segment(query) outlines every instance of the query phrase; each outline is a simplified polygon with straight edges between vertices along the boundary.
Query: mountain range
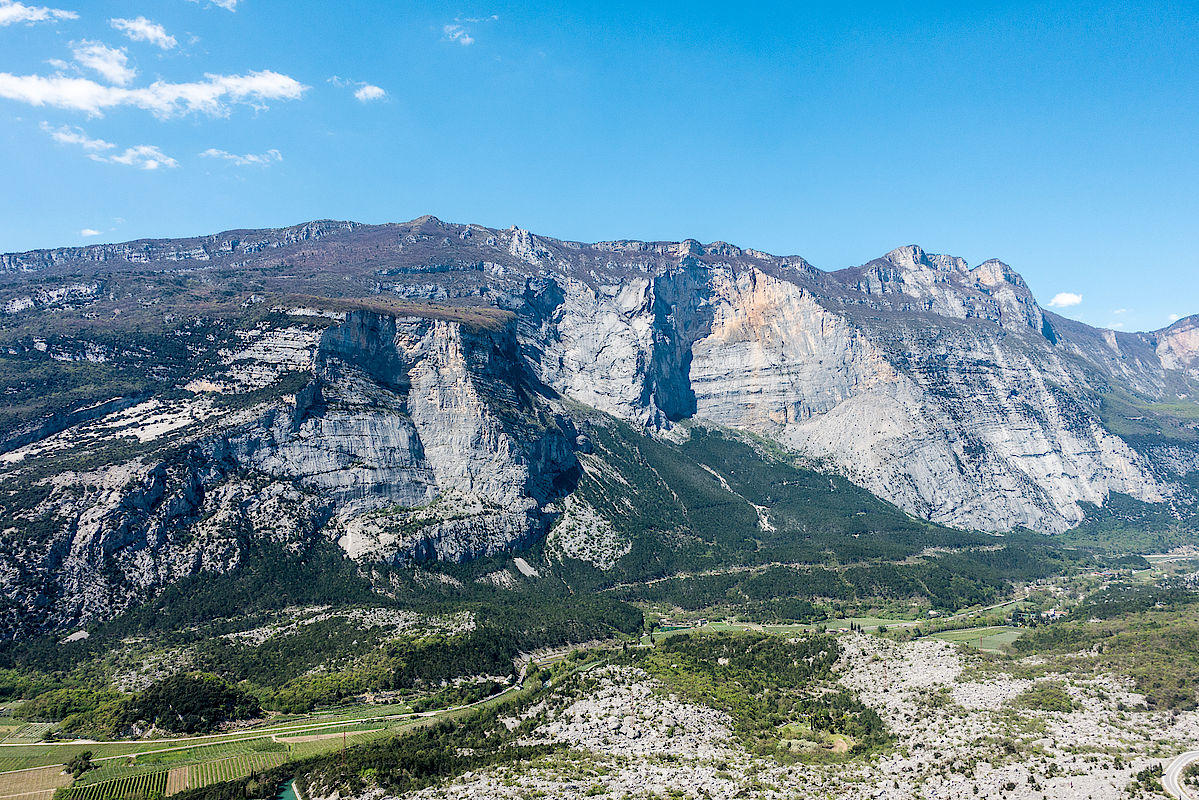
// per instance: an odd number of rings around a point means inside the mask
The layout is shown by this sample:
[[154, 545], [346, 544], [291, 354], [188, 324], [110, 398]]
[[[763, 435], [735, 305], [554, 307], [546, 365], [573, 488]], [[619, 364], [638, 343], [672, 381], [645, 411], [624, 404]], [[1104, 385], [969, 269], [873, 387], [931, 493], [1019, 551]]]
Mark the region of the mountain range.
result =
[[[824, 506], [844, 537], [902, 533], [931, 547], [954, 530], [981, 534], [1066, 532], [1117, 498], [1177, 517], [1194, 516], [1199, 441], [1199, 315], [1144, 334], [1099, 330], [1042, 309], [1016, 271], [996, 259], [972, 267], [959, 258], [902, 246], [862, 266], [834, 271], [726, 243], [617, 241], [589, 244], [426, 218], [379, 226], [325, 220], [287, 228], [0, 255], [0, 583], [0, 629], [6, 637], [63, 630], [110, 618], [192, 575], [233, 571], [258, 542], [298, 556], [330, 543], [365, 570], [384, 564], [454, 581], [431, 567], [511, 555], [510, 566], [479, 577], [500, 586], [572, 564], [612, 583], [648, 558], [657, 577], [673, 575], [666, 551], [718, 550], [720, 514], [739, 519], [737, 557], [774, 564], [771, 548], [814, 537]], [[648, 544], [632, 522], [651, 502], [683, 510]], [[770, 492], [747, 479], [769, 466]], [[798, 511], [789, 485], [814, 505]]]

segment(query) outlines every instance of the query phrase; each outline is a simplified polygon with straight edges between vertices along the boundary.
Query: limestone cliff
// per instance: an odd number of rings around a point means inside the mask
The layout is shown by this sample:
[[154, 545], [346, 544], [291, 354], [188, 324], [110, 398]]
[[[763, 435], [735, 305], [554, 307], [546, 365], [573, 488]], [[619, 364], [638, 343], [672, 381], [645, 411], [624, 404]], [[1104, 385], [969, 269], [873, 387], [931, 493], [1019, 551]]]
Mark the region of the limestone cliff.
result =
[[1199, 314], [1178, 321], [1157, 334], [1155, 351], [1160, 358], [1163, 365], [1169, 369], [1187, 370], [1192, 376], [1199, 377]]
[[1064, 343], [1019, 276], [996, 260], [971, 269], [960, 261], [904, 247], [869, 266], [813, 281], [806, 270], [797, 281], [768, 264], [715, 263], [702, 266], [689, 256], [656, 277], [593, 286], [573, 278], [551, 279], [528, 294], [525, 317], [537, 323], [521, 329], [540, 379], [563, 394], [616, 415], [660, 428], [689, 415], [765, 435], [845, 474], [860, 485], [918, 515], [949, 525], [999, 531], [1020, 526], [1061, 532], [1083, 518], [1083, 502], [1101, 505], [1113, 490], [1158, 503], [1168, 492], [1144, 457], [1104, 428], [1097, 408], [1104, 385], [1090, 364]]

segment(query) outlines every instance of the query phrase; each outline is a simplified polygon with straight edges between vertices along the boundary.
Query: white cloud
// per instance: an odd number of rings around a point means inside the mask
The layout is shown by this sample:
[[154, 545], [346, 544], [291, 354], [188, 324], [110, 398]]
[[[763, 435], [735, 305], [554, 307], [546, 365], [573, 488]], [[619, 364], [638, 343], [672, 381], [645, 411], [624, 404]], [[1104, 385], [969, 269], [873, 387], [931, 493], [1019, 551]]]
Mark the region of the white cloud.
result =
[[94, 70], [110, 83], [125, 86], [137, 75], [136, 70], [128, 66], [128, 57], [124, 48], [111, 48], [99, 42], [85, 40], [73, 44], [73, 51], [76, 62], [85, 67]]
[[1172, 313], [1167, 316], [1168, 321], [1172, 323], [1178, 321], [1182, 316], [1176, 313]]
[[1068, 292], [1063, 292], [1055, 295], [1049, 303], [1049, 307], [1060, 308], [1064, 308], [1079, 305], [1082, 301], [1082, 295]]
[[44, 106], [87, 112], [96, 116], [110, 108], [128, 106], [144, 109], [162, 118], [196, 112], [217, 116], [228, 115], [231, 104], [243, 104], [261, 108], [270, 100], [298, 100], [308, 87], [286, 75], [266, 70], [239, 75], [206, 74], [203, 81], [183, 83], [156, 82], [146, 87], [132, 88], [106, 86], [91, 80], [60, 75], [49, 76], [0, 74], [0, 96], [37, 106]]
[[173, 48], [178, 44], [176, 38], [168, 34], [163, 26], [142, 16], [132, 19], [114, 18], [109, 20], [111, 26], [133, 41], [143, 41], [165, 50]]
[[1114, 309], [1113, 314], [1120, 315], [1126, 314], [1128, 312], [1127, 308]]
[[5, 26], [23, 22], [30, 24], [38, 22], [55, 21], [62, 19], [78, 19], [78, 14], [72, 11], [50, 8], [42, 6], [28, 6], [14, 0], [0, 0], [0, 26]]
[[443, 25], [444, 40], [452, 42], [456, 42], [463, 46], [468, 46], [473, 44], [475, 40], [461, 24], [454, 23]]
[[198, 3], [203, 3], [210, 7], [215, 6], [232, 12], [236, 11], [236, 8], [240, 0], [190, 0], [191, 2]]
[[122, 154], [105, 157], [93, 154], [91, 158], [98, 161], [133, 166], [145, 170], [153, 170], [163, 167], [173, 168], [178, 166], [178, 162], [165, 154], [156, 146], [146, 145], [140, 145], [126, 149]]
[[339, 88], [346, 88], [355, 87], [354, 97], [361, 102], [365, 103], [386, 98], [388, 93], [380, 87], [366, 82], [349, 80], [335, 75], [327, 80], [328, 82]]
[[117, 146], [101, 139], [93, 139], [87, 136], [81, 128], [63, 125], [55, 129], [46, 122], [42, 122], [40, 126], [42, 130], [48, 134], [58, 143], [78, 145], [87, 152], [96, 153], [113, 149]]
[[387, 96], [387, 92], [379, 86], [368, 84], [364, 84], [354, 92], [355, 98], [364, 104], [375, 100], [383, 99]]
[[43, 121], [40, 128], [61, 144], [76, 145], [85, 151], [93, 161], [131, 166], [147, 170], [153, 170], [162, 167], [174, 168], [178, 166], [178, 161], [165, 154], [156, 146], [143, 145], [127, 148], [121, 153], [109, 153], [118, 149], [117, 145], [101, 139], [89, 138], [84, 131], [78, 127], [64, 126], [55, 128]]
[[101, 231], [95, 229], [89, 228], [84, 228], [79, 231], [80, 236], [87, 237], [92, 237], [101, 235]]
[[264, 153], [239, 155], [215, 148], [210, 148], [199, 154], [201, 157], [216, 158], [226, 160], [238, 166], [266, 166], [283, 160], [281, 153], [278, 149], [271, 149]]

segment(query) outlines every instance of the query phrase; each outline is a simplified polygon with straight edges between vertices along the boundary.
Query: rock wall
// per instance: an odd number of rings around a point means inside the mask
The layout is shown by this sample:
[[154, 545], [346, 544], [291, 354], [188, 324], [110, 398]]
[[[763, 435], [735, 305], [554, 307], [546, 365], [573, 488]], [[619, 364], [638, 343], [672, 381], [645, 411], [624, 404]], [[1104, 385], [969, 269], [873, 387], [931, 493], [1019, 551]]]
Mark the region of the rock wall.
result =
[[1164, 366], [1171, 369], [1184, 369], [1199, 378], [1199, 316], [1191, 316], [1177, 322], [1158, 334], [1156, 352]]
[[[701, 270], [688, 263], [656, 279], [594, 288], [582, 282], [551, 283], [531, 296], [540, 324], [523, 329], [541, 379], [564, 395], [641, 424], [663, 428], [688, 415], [768, 436], [837, 471], [910, 512], [944, 524], [996, 531], [1022, 526], [1049, 532], [1063, 530], [1083, 519], [1082, 501], [1101, 505], [1112, 490], [1152, 502], [1162, 501], [1164, 490], [1140, 455], [1103, 428], [1093, 403], [1097, 392], [1085, 369], [1059, 350], [1052, 328], [1017, 275], [996, 261], [968, 271], [962, 263], [906, 250], [866, 270], [859, 280], [865, 298], [853, 305], [751, 267], [717, 266]], [[889, 294], [902, 297], [875, 303], [870, 297]]]
[[331, 499], [342, 530], [338, 542], [351, 556], [399, 561], [464, 560], [509, 549], [542, 534], [548, 519], [543, 507], [568, 488], [575, 462], [572, 447], [574, 432], [566, 419], [554, 414], [522, 368], [511, 331], [475, 331], [455, 322], [395, 318], [357, 311], [323, 335], [316, 357], [316, 378], [290, 415], [278, 414], [237, 436], [238, 464], [267, 475], [295, 480]]

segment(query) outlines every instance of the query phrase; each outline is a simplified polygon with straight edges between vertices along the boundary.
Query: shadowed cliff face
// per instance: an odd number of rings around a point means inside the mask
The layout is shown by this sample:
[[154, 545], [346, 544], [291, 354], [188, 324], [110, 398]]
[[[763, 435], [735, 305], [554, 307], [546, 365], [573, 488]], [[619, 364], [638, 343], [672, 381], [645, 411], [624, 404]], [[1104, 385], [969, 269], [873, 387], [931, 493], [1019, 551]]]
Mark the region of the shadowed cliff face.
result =
[[1041, 310], [1018, 273], [995, 259], [972, 268], [960, 259], [905, 246], [860, 267], [825, 273], [804, 262], [719, 243], [625, 241], [585, 244], [424, 218], [383, 227], [324, 222], [275, 231], [239, 231], [193, 239], [130, 243], [0, 256], [0, 335], [14, 422], [0, 471], [5, 499], [0, 586], [14, 598], [13, 619], [41, 608], [52, 626], [104, 616], [196, 570], [231, 570], [251, 541], [270, 541], [298, 551], [326, 538], [360, 561], [461, 561], [526, 545], [542, 537], [563, 507], [577, 511], [570, 546], [586, 551], [585, 531], [603, 529], [571, 495], [586, 440], [570, 420], [594, 408], [656, 434], [685, 437], [685, 420], [715, 423], [765, 437], [916, 515], [950, 525], [1004, 532], [1021, 525], [1045, 532], [1063, 531], [1115, 491], [1154, 503], [1180, 497], [1182, 474], [1199, 467], [1199, 434], [1190, 415], [1199, 387], [1195, 318], [1147, 335], [1100, 331]]
[[709, 272], [692, 260], [686, 260], [677, 268], [655, 278], [594, 286], [564, 277], [534, 283], [525, 294], [519, 317], [523, 351], [539, 380], [561, 394], [617, 416], [662, 429], [696, 414], [696, 399], [690, 380], [693, 344], [709, 332], [711, 322]]
[[239, 463], [258, 471], [297, 481], [331, 499], [339, 527], [338, 542], [350, 555], [403, 562], [433, 559], [460, 561], [513, 548], [543, 534], [548, 518], [543, 508], [568, 488], [575, 465], [572, 447], [576, 435], [569, 421], [553, 412], [521, 365], [511, 331], [474, 331], [452, 322], [394, 318], [358, 311], [324, 333], [315, 357], [315, 388], [321, 400], [296, 426], [281, 416], [275, 424], [242, 433]]

